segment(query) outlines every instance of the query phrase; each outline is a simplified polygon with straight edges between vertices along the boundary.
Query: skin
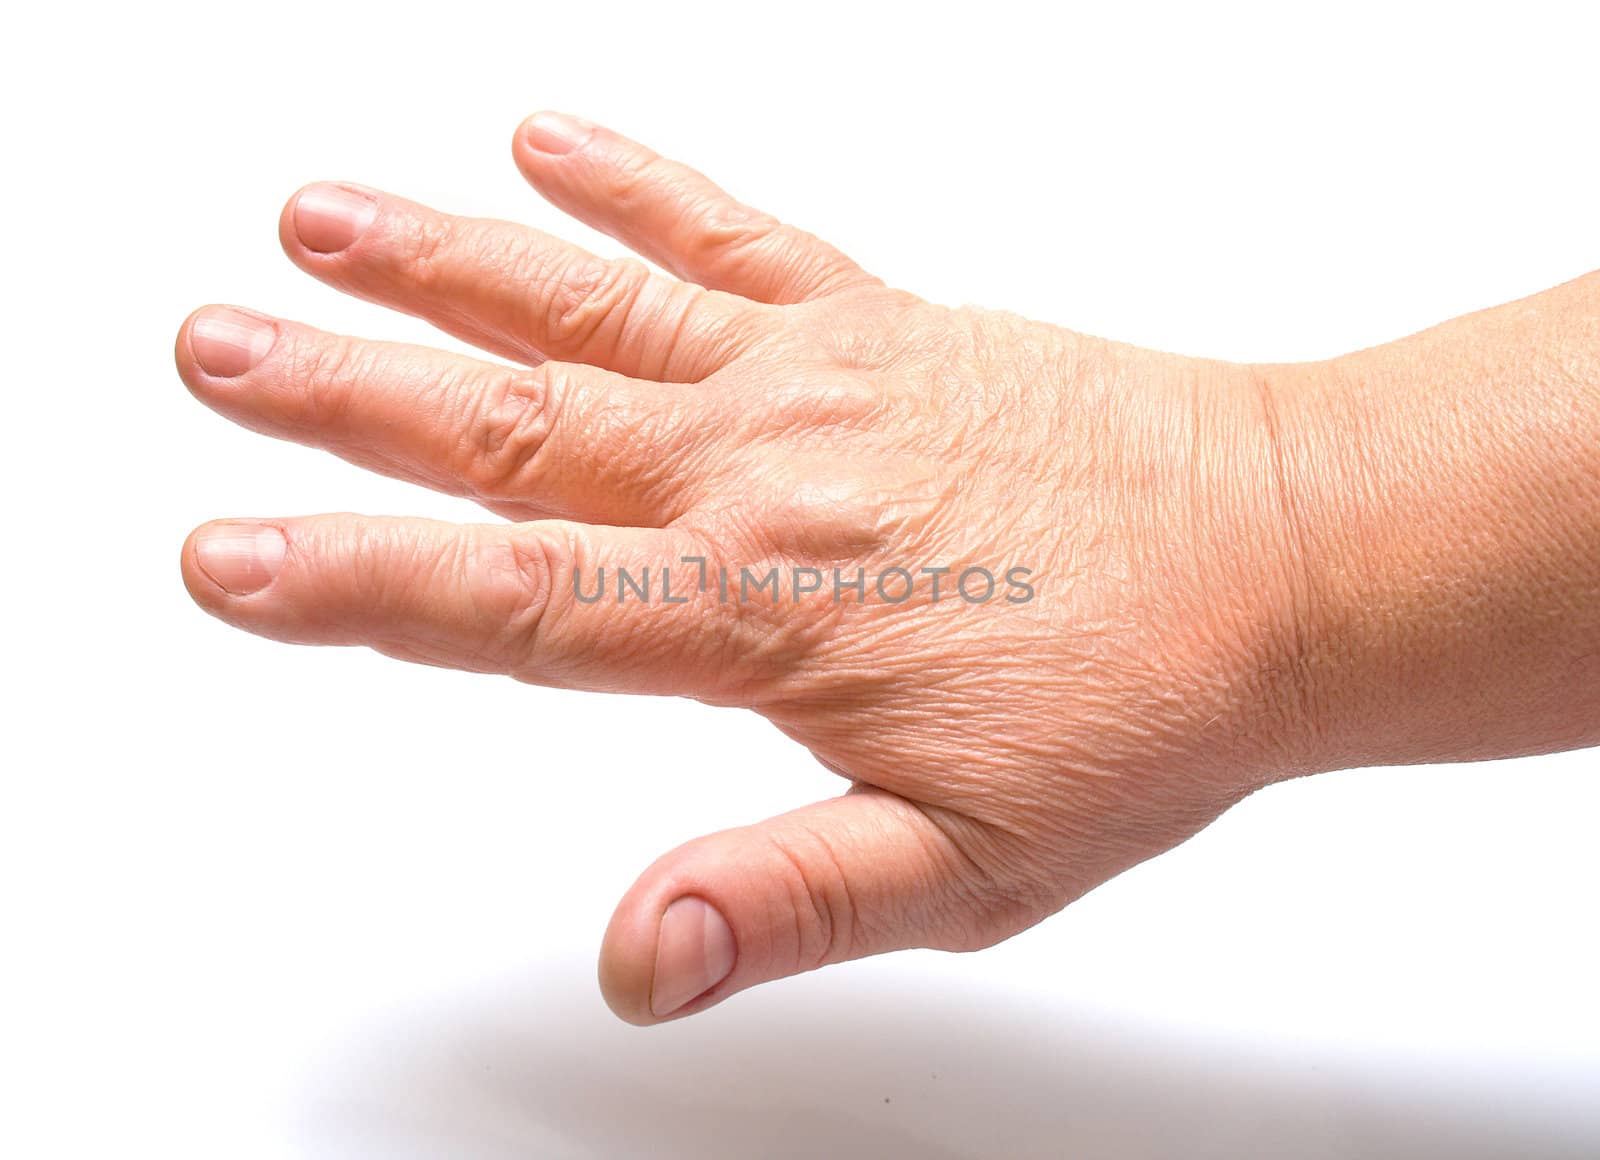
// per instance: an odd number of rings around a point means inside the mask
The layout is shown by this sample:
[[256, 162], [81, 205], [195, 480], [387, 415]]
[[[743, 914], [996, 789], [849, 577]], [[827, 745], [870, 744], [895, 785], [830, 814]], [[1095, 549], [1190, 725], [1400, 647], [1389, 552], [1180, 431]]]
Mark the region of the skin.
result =
[[[1321, 363], [1265, 366], [1199, 360], [1134, 348], [994, 311], [936, 306], [886, 285], [822, 242], [739, 204], [698, 174], [590, 123], [541, 113], [517, 131], [513, 156], [530, 183], [553, 203], [657, 263], [602, 261], [550, 236], [507, 223], [458, 219], [362, 186], [307, 186], [284, 209], [281, 240], [292, 261], [331, 286], [424, 318], [517, 366], [338, 336], [233, 308], [206, 307], [186, 321], [176, 342], [180, 375], [201, 401], [256, 431], [324, 447], [360, 465], [478, 501], [506, 521], [467, 525], [350, 515], [218, 521], [192, 532], [181, 553], [184, 581], [200, 606], [237, 627], [290, 642], [365, 645], [396, 657], [581, 689], [688, 696], [760, 712], [850, 784], [839, 797], [683, 845], [652, 864], [619, 904], [600, 953], [601, 990], [623, 1019], [648, 1024], [697, 1012], [751, 986], [838, 961], [910, 947], [977, 950], [1029, 927], [1117, 873], [1186, 839], [1256, 788], [1287, 777], [1353, 765], [1495, 757], [1600, 743], [1600, 284], [1594, 277], [1376, 349]], [[693, 586], [687, 556], [729, 569], [816, 568], [824, 576], [949, 566], [938, 601], [921, 573], [907, 601], [815, 595], [723, 601]], [[686, 603], [579, 601], [573, 589], [617, 568], [668, 570]], [[982, 604], [952, 594], [957, 574], [1025, 568], [1032, 599], [1005, 585]], [[359, 236], [327, 208], [354, 192]]]

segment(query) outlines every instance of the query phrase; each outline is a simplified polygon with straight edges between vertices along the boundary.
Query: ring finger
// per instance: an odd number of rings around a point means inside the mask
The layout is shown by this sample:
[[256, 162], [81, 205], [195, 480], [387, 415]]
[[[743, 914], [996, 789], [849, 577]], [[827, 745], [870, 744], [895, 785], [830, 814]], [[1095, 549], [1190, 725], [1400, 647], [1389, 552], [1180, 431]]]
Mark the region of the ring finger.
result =
[[604, 260], [548, 234], [506, 222], [446, 215], [407, 200], [357, 185], [322, 183], [301, 189], [284, 208], [279, 235], [287, 255], [302, 269], [346, 292], [423, 318], [447, 332], [517, 361], [538, 362], [548, 358], [583, 362], [633, 376], [661, 381], [699, 381], [728, 363], [760, 336], [761, 306], [654, 273], [636, 259]]

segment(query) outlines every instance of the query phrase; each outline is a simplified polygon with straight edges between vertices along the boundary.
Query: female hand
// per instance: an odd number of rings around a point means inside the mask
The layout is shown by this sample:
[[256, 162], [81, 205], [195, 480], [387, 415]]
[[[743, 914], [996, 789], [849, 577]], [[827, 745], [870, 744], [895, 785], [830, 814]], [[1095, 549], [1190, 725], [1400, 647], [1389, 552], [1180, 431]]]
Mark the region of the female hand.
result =
[[1187, 838], [1257, 786], [1339, 760], [1320, 682], [1326, 557], [1306, 513], [1336, 508], [1298, 466], [1327, 460], [1321, 424], [1307, 420], [1305, 368], [1255, 367], [1156, 354], [1000, 313], [935, 306], [884, 284], [820, 241], [739, 204], [697, 173], [584, 121], [540, 113], [516, 133], [515, 161], [548, 199], [673, 273], [594, 257], [551, 236], [503, 222], [455, 218], [362, 186], [318, 184], [299, 191], [282, 213], [281, 242], [299, 267], [342, 290], [418, 316], [520, 366], [334, 335], [225, 306], [196, 311], [177, 338], [178, 368], [195, 395], [235, 421], [452, 494], [470, 496], [509, 521], [468, 525], [347, 515], [220, 521], [196, 529], [183, 548], [183, 576], [196, 602], [228, 623], [289, 642], [363, 644], [392, 656], [579, 689], [680, 695], [761, 712], [851, 784], [843, 796], [681, 846], [652, 864], [620, 903], [600, 955], [603, 993], [621, 1017], [644, 1024], [700, 1010], [752, 985], [845, 959], [909, 947], [978, 949], [1026, 928], [1120, 871]]

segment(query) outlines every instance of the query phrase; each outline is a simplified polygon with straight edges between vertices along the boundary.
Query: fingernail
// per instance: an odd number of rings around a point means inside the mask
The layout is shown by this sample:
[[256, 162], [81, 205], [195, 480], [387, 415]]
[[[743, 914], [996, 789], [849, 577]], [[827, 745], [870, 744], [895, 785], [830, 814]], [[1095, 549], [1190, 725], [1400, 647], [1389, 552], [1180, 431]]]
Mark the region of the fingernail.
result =
[[273, 580], [285, 555], [286, 544], [282, 531], [272, 526], [236, 523], [216, 525], [197, 540], [195, 546], [197, 563], [202, 571], [218, 586], [233, 595], [247, 595], [262, 589]]
[[583, 145], [593, 133], [595, 126], [590, 122], [565, 114], [545, 111], [534, 114], [526, 124], [525, 135], [530, 145], [540, 151], [553, 154], [566, 154]]
[[721, 914], [701, 898], [686, 895], [668, 906], [661, 919], [651, 1000], [651, 1011], [657, 1018], [670, 1014], [722, 981], [734, 967], [736, 951], [732, 931]]
[[354, 243], [371, 224], [377, 213], [377, 202], [371, 197], [335, 185], [316, 185], [303, 190], [296, 201], [293, 216], [295, 231], [303, 245], [314, 252], [331, 253], [342, 251]]
[[272, 347], [277, 337], [276, 327], [269, 321], [225, 307], [210, 308], [195, 319], [190, 328], [190, 345], [196, 361], [203, 372], [212, 377], [229, 378], [241, 375], [256, 365]]

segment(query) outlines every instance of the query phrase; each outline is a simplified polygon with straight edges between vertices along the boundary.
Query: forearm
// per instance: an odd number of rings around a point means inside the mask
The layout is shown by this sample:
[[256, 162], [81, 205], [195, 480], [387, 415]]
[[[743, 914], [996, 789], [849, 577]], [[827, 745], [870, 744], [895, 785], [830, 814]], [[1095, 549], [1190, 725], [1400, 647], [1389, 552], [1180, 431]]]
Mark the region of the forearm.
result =
[[1329, 766], [1484, 759], [1600, 744], [1600, 275], [1591, 275], [1539, 295], [1455, 320], [1408, 339], [1325, 363], [1267, 372], [1283, 407], [1286, 518], [1303, 549], [1306, 577], [1300, 676], [1320, 763]]

